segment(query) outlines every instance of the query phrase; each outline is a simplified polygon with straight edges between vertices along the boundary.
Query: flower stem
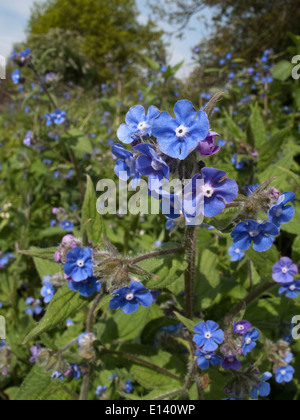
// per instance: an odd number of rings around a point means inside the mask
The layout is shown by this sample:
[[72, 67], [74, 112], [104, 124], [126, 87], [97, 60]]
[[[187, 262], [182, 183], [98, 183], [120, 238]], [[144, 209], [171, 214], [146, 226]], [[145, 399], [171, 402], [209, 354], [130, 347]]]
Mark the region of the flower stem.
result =
[[130, 260], [131, 264], [136, 264], [143, 261], [154, 258], [168, 255], [177, 254], [183, 253], [185, 250], [184, 246], [180, 248], [176, 248], [167, 250], [159, 251], [144, 255]]
[[188, 265], [187, 269], [185, 273], [185, 286], [186, 308], [186, 317], [192, 320], [193, 316], [193, 308], [194, 290], [195, 268], [196, 258], [197, 244], [196, 239], [197, 227], [187, 227], [186, 238], [185, 243], [185, 247], [188, 258]]

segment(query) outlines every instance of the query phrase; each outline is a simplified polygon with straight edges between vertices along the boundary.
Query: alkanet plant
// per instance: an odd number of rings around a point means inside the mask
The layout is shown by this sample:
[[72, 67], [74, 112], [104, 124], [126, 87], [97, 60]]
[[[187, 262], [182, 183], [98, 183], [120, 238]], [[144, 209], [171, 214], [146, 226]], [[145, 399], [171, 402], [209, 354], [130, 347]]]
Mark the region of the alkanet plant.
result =
[[[154, 105], [133, 105], [126, 113], [124, 124], [117, 114], [117, 126], [105, 127], [110, 114], [104, 113], [102, 123], [110, 138], [111, 151], [107, 148], [101, 159], [102, 168], [107, 166], [107, 175], [126, 182], [136, 189], [143, 178], [147, 180], [150, 197], [170, 206], [170, 213], [163, 215], [142, 215], [131, 219], [121, 214], [103, 217], [97, 211], [97, 198], [92, 177], [82, 178], [88, 167], [94, 178], [99, 179], [99, 168], [91, 158], [99, 159], [98, 150], [92, 150], [79, 159], [72, 132], [75, 124], [67, 107], [57, 103], [51, 85], [57, 81], [54, 74], [39, 75], [33, 54], [28, 50], [20, 54], [14, 53], [13, 60], [20, 68], [11, 75], [14, 84], [25, 83], [22, 70], [31, 70], [48, 109], [43, 109], [38, 119], [41, 128], [24, 132], [23, 147], [30, 148], [30, 152], [43, 154], [43, 165], [53, 165], [53, 179], [67, 184], [74, 175], [72, 189], [78, 192], [76, 203], [83, 202], [81, 211], [74, 205], [59, 204], [59, 199], [51, 201], [50, 229], [58, 229], [50, 248], [37, 248], [34, 240], [17, 247], [19, 254], [15, 263], [21, 265], [21, 258], [32, 257], [41, 278], [40, 290], [8, 284], [7, 291], [9, 297], [20, 303], [17, 310], [27, 315], [24, 331], [20, 340], [32, 369], [17, 395], [21, 400], [29, 383], [39, 376], [45, 393], [51, 387], [78, 400], [123, 398], [162, 399], [253, 399], [269, 397], [274, 386], [291, 382], [296, 371], [291, 345], [291, 316], [280, 323], [281, 329], [277, 328], [275, 311], [279, 301], [284, 305], [300, 295], [296, 252], [293, 260], [281, 252], [291, 253], [282, 244], [286, 237], [285, 226], [292, 222], [297, 210], [295, 192], [286, 190], [286, 183], [278, 182], [271, 171], [257, 170], [262, 153], [251, 144], [247, 150], [250, 161], [239, 162], [237, 153], [226, 154], [226, 141], [218, 139], [221, 126], [212, 118], [222, 94], [217, 94], [200, 110], [188, 100], [179, 100], [174, 105], [174, 116]], [[10, 337], [0, 345], [0, 373], [7, 379], [14, 370], [14, 357], [22, 359], [13, 348], [15, 341]], [[9, 269], [14, 257], [10, 252], [0, 252], [0, 269]], [[228, 137], [241, 130], [226, 114]], [[261, 139], [262, 120], [255, 108], [256, 123], [254, 137]], [[183, 187], [171, 192], [166, 188], [173, 179], [178, 179]], [[250, 183], [246, 184], [238, 172], [251, 168]], [[204, 182], [201, 191], [196, 188], [197, 180]], [[271, 323], [275, 332], [270, 333], [265, 325]], [[89, 117], [83, 113], [83, 127]], [[204, 218], [200, 226], [193, 219]], [[280, 284], [278, 296], [274, 290]]]

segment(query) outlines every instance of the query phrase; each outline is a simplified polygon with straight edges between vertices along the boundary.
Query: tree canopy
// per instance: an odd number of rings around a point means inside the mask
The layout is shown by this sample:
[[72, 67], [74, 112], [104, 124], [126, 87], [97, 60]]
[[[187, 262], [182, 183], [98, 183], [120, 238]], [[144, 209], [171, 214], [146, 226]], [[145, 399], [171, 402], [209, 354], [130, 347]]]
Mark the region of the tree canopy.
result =
[[35, 4], [28, 26], [29, 40], [33, 42], [38, 38], [44, 40], [52, 34], [57, 30], [68, 31], [74, 38], [77, 51], [79, 38], [81, 50], [95, 66], [101, 79], [106, 79], [121, 69], [143, 63], [143, 56], [147, 55], [158, 60], [165, 53], [161, 40], [161, 31], [158, 31], [154, 23], [150, 22], [142, 26], [138, 21], [138, 11], [134, 0], [87, 0], [83, 2], [79, 0], [49, 0], [41, 5]]

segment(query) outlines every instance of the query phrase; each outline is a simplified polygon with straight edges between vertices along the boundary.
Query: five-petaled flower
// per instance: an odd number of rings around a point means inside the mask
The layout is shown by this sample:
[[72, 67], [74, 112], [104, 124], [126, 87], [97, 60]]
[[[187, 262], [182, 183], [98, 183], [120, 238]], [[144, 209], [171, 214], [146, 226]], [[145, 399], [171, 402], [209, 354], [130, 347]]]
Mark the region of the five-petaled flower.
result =
[[295, 373], [295, 369], [291, 366], [288, 366], [284, 367], [280, 367], [276, 372], [275, 376], [276, 382], [280, 384], [284, 383], [288, 383], [291, 382]]
[[297, 265], [293, 263], [291, 259], [287, 257], [283, 257], [273, 266], [272, 273], [273, 280], [278, 283], [283, 284], [288, 284], [293, 282], [294, 281], [294, 277], [298, 274], [298, 269]]
[[74, 282], [81, 282], [88, 279], [88, 278], [92, 277], [93, 273], [93, 266], [94, 264], [92, 260], [92, 252], [90, 248], [83, 248], [77, 247], [68, 252], [67, 256], [67, 260], [64, 266], [64, 270], [66, 275], [71, 278]]
[[294, 193], [290, 192], [284, 192], [279, 198], [277, 202], [268, 212], [269, 220], [279, 228], [281, 224], [285, 224], [292, 220], [295, 214], [295, 210], [293, 206], [289, 205], [286, 204], [293, 201], [294, 201], [296, 197]]
[[245, 253], [235, 246], [231, 246], [228, 251], [228, 253], [231, 257], [231, 261], [234, 262], [235, 262], [239, 261], [243, 259], [245, 255]]
[[55, 290], [53, 286], [48, 279], [50, 277], [45, 277], [43, 283], [44, 284], [41, 290], [41, 295], [44, 299], [44, 303], [49, 303], [52, 299], [55, 293]]
[[110, 309], [117, 309], [121, 308], [126, 314], [130, 314], [136, 311], [139, 307], [139, 305], [146, 307], [150, 307], [153, 302], [153, 298], [151, 293], [140, 283], [136, 281], [131, 281], [129, 287], [124, 287], [115, 291], [112, 293], [114, 296], [110, 302]]
[[200, 141], [202, 141], [206, 139], [209, 129], [209, 122], [206, 112], [200, 111], [198, 115], [196, 110], [191, 102], [186, 100], [182, 100], [175, 103], [174, 111], [176, 119], [172, 118], [168, 112], [163, 112], [153, 121], [152, 132], [157, 139], [160, 150], [168, 156], [182, 160], [186, 159], [188, 155], [194, 151], [198, 146]]
[[218, 324], [213, 321], [207, 321], [206, 323], [202, 321], [194, 327], [194, 331], [196, 334], [193, 339], [197, 346], [204, 352], [213, 352], [218, 349], [218, 345], [222, 344], [224, 340], [224, 332], [220, 329]]
[[290, 299], [297, 299], [300, 294], [300, 281], [295, 280], [294, 282], [288, 284], [284, 284], [279, 290], [279, 295], [281, 296], [285, 294], [285, 298], [286, 297]]
[[247, 220], [244, 222], [240, 222], [233, 230], [231, 234], [233, 241], [233, 246], [237, 247], [242, 251], [248, 250], [253, 242], [253, 249], [259, 252], [263, 252], [269, 250], [274, 242], [275, 238], [279, 233], [278, 229], [273, 223], [267, 222], [260, 223], [256, 221], [252, 220]]
[[238, 322], [234, 322], [233, 327], [233, 329], [236, 334], [245, 335], [251, 330], [251, 324], [246, 320], [245, 320]]
[[197, 364], [200, 369], [204, 370], [208, 369], [210, 365], [215, 366], [221, 365], [222, 361], [223, 361], [222, 357], [221, 357], [217, 355], [213, 352], [206, 353], [199, 350], [197, 350], [195, 354], [196, 354], [197, 358]]
[[130, 144], [137, 140], [141, 140], [142, 138], [152, 136], [152, 125], [154, 120], [161, 112], [154, 106], [150, 106], [150, 107], [146, 116], [144, 106], [138, 105], [131, 108], [127, 114], [125, 119], [126, 123], [122, 124], [117, 131], [117, 135], [120, 141], [125, 144]]

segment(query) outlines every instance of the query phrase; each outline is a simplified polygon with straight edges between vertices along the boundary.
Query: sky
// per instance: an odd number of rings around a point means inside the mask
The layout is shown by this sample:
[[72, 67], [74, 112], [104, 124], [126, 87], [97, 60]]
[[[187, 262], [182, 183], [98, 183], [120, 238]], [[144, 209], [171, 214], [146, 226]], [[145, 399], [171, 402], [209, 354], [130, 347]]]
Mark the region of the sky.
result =
[[[0, 55], [7, 57], [11, 53], [13, 44], [25, 40], [25, 30], [30, 14], [30, 10], [34, 2], [43, 2], [43, 0], [0, 0]], [[205, 27], [203, 21], [198, 21], [194, 18], [190, 26], [198, 28], [195, 31], [188, 28], [183, 39], [181, 41], [175, 37], [165, 39], [170, 42], [169, 52], [170, 64], [173, 65], [185, 60], [185, 64], [177, 75], [185, 78], [192, 69], [191, 50], [205, 35]], [[140, 12], [139, 21], [143, 23], [147, 22], [148, 16], [152, 14], [147, 5], [147, 0], [137, 0], [137, 5]], [[158, 26], [169, 31], [174, 30], [162, 22], [158, 22]], [[204, 16], [206, 20], [210, 20], [211, 16], [210, 11], [205, 11]]]

